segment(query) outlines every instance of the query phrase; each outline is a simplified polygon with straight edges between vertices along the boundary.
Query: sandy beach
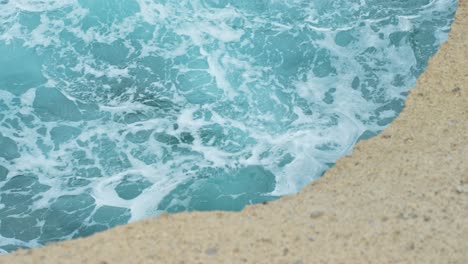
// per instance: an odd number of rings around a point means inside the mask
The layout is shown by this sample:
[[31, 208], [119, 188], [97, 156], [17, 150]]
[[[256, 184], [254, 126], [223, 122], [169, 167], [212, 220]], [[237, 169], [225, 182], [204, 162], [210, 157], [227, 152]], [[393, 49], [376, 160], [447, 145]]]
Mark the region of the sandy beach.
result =
[[422, 75], [406, 100], [406, 107], [399, 117], [379, 136], [359, 143], [351, 154], [343, 158], [319, 180], [309, 185], [299, 193], [268, 204], [249, 206], [241, 212], [201, 212], [167, 215], [118, 227], [89, 237], [54, 244], [31, 250], [22, 250], [0, 257], [0, 263], [291, 263], [468, 263], [468, 1], [461, 0], [449, 38], [429, 64], [428, 70]]

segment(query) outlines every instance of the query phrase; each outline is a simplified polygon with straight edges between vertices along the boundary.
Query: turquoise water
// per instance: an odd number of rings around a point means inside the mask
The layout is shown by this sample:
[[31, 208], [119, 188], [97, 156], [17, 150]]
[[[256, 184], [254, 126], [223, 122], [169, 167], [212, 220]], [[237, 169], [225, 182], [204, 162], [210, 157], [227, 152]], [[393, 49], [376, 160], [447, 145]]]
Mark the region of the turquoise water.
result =
[[350, 152], [358, 140], [371, 137], [387, 126], [404, 107], [403, 100], [419, 75], [425, 70], [427, 62], [446, 38], [456, 7], [456, 0], [379, 1], [375, 0], [257, 0], [0, 0], [0, 250], [4, 252], [87, 235], [118, 225], [167, 212], [202, 210], [241, 210], [245, 205], [272, 200], [298, 191], [306, 184], [321, 176], [337, 159]]

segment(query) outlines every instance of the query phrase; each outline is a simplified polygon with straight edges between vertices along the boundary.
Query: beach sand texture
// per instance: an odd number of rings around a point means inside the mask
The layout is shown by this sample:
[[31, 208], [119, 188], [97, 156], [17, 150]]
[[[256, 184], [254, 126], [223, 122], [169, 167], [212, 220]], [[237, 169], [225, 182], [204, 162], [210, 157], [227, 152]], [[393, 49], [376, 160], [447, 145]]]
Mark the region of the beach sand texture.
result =
[[468, 264], [468, 1], [461, 0], [448, 41], [430, 62], [428, 70], [422, 75], [406, 101], [407, 106], [398, 118], [380, 135], [370, 140], [360, 142], [351, 155], [343, 158], [319, 180], [309, 185], [297, 195], [285, 197], [275, 202], [251, 206], [239, 213], [219, 212], [201, 212], [167, 215], [119, 227], [85, 238], [63, 242], [32, 250], [22, 250], [0, 258], [0, 263], [229, 263], [455, 263]]

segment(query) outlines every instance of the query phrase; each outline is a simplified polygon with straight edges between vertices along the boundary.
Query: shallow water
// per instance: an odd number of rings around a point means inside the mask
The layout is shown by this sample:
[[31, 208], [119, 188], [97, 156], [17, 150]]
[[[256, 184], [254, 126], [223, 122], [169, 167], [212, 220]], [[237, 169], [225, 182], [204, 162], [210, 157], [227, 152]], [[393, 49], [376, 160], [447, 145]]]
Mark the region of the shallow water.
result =
[[0, 249], [8, 252], [20, 247], [35, 247], [49, 242], [83, 236], [121, 224], [166, 212], [201, 210], [240, 210], [246, 205], [270, 200], [299, 191], [306, 184], [319, 177], [340, 157], [350, 152], [357, 141], [374, 135], [387, 126], [403, 108], [403, 100], [419, 75], [425, 70], [427, 62], [446, 38], [456, 7], [456, 0], [377, 1], [373, 0], [286, 0], [240, 1], [226, 0], [0, 0]]

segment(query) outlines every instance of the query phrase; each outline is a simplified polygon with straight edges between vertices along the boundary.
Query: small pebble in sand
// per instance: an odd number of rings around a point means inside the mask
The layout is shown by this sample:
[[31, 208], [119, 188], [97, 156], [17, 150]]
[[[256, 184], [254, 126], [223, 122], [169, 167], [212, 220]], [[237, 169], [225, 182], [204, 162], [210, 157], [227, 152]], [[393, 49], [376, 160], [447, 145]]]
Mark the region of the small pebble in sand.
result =
[[321, 211], [315, 211], [310, 214], [310, 218], [315, 219], [321, 217], [324, 213]]
[[208, 249], [204, 252], [208, 255], [213, 255], [217, 254], [218, 250], [215, 248], [210, 248]]

